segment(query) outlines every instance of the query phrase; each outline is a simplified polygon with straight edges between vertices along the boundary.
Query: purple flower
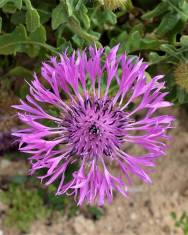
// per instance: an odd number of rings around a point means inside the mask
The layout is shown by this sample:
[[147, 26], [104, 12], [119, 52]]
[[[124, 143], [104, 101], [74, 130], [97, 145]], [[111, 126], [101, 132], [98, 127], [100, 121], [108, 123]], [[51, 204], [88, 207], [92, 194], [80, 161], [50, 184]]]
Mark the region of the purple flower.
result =
[[[129, 58], [124, 54], [117, 56], [118, 44], [106, 55], [103, 49], [89, 48], [88, 53], [79, 51], [75, 52], [69, 57], [66, 52], [60, 56], [59, 60], [53, 57], [46, 63], [42, 64], [41, 75], [45, 80], [41, 83], [36, 74], [30, 85], [30, 94], [26, 98], [26, 102], [21, 100], [21, 104], [13, 106], [20, 111], [18, 115], [21, 121], [29, 127], [13, 134], [20, 138], [20, 151], [31, 154], [29, 160], [31, 164], [31, 175], [42, 169], [46, 170], [43, 176], [37, 176], [48, 186], [59, 179], [59, 184], [56, 195], [68, 194], [73, 196], [80, 206], [84, 201], [90, 204], [96, 203], [103, 206], [105, 199], [112, 203], [113, 191], [117, 191], [127, 197], [128, 187], [132, 182], [130, 176], [135, 175], [148, 184], [152, 182], [148, 174], [155, 165], [155, 160], [166, 152], [167, 146], [164, 141], [169, 138], [166, 133], [167, 129], [172, 127], [173, 117], [168, 115], [153, 116], [155, 112], [160, 108], [171, 106], [172, 104], [163, 100], [167, 93], [160, 91], [166, 86], [162, 80], [163, 76], [157, 76], [148, 82], [145, 73], [147, 66], [141, 59]], [[77, 168], [71, 175], [71, 179], [67, 180], [66, 174], [70, 167], [76, 164]], [[130, 153], [130, 144], [137, 146], [141, 150]], [[116, 89], [113, 96], [111, 87]]]

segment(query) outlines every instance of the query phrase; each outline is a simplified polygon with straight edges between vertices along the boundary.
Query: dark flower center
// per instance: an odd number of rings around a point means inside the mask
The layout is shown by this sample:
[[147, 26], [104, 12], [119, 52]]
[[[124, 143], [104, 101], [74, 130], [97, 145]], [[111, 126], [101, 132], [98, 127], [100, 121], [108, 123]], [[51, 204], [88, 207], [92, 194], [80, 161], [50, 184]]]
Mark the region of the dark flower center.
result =
[[99, 135], [100, 131], [101, 130], [97, 127], [96, 126], [94, 123], [89, 129], [89, 132], [94, 135], [97, 136]]
[[73, 148], [75, 153], [76, 151], [76, 155], [94, 157], [99, 157], [103, 155], [109, 156], [112, 155], [114, 147], [118, 147], [122, 144], [123, 136], [125, 135], [124, 128], [128, 120], [126, 117], [126, 113], [113, 106], [112, 101], [100, 99], [93, 101], [89, 99], [84, 101], [84, 105], [79, 104], [71, 106], [71, 110], [65, 117], [62, 124], [66, 129], [66, 142], [68, 142], [71, 149], [70, 148], [70, 152]]

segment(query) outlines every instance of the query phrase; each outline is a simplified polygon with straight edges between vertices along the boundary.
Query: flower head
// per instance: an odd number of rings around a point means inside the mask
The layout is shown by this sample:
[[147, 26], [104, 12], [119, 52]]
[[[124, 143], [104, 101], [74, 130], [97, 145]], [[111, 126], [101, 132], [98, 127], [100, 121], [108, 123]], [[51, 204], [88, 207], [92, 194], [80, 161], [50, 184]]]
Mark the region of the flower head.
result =
[[[152, 183], [147, 173], [154, 167], [156, 158], [164, 154], [167, 147], [163, 140], [167, 139], [166, 130], [172, 126], [173, 117], [166, 115], [154, 116], [155, 111], [161, 108], [171, 106], [171, 102], [163, 101], [166, 94], [161, 91], [164, 87], [163, 76], [156, 76], [149, 83], [144, 73], [148, 65], [141, 60], [129, 58], [124, 54], [117, 56], [118, 46], [114, 46], [106, 56], [104, 49], [89, 48], [88, 53], [78, 51], [73, 53], [70, 57], [65, 53], [60, 56], [60, 60], [53, 57], [47, 63], [43, 63], [41, 71], [44, 82], [40, 82], [36, 74], [30, 85], [30, 93], [22, 103], [13, 107], [19, 110], [19, 119], [29, 127], [13, 134], [20, 138], [20, 151], [32, 154], [29, 159], [31, 166], [30, 174], [33, 174], [41, 169], [45, 169], [44, 175], [38, 176], [47, 186], [59, 179], [59, 184], [56, 194], [61, 195], [65, 193], [73, 195], [80, 206], [84, 202], [103, 205], [106, 198], [110, 203], [113, 198], [113, 191], [118, 191], [127, 197], [128, 187], [131, 183], [131, 173], [147, 183]], [[129, 144], [142, 148], [142, 154], [129, 153]], [[68, 181], [66, 173], [74, 163], [77, 167]], [[116, 87], [116, 94], [110, 95], [111, 87]], [[145, 114], [138, 115], [145, 110]]]

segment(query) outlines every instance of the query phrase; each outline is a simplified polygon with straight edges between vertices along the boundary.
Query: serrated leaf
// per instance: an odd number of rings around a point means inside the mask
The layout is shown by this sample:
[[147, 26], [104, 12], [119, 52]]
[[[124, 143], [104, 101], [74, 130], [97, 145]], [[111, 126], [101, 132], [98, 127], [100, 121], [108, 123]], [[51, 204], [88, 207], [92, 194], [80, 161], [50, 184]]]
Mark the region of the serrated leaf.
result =
[[170, 12], [163, 17], [161, 22], [158, 27], [157, 27], [155, 32], [160, 36], [162, 36], [172, 30], [178, 22], [180, 18], [178, 14], [172, 13]]
[[45, 44], [46, 36], [45, 30], [43, 26], [39, 27], [36, 31], [32, 33], [31, 33], [28, 38], [25, 27], [22, 25], [18, 25], [15, 30], [11, 33], [0, 36], [0, 54], [2, 55], [6, 55], [15, 54], [18, 52], [23, 52], [27, 54], [32, 57], [37, 55], [38, 54], [41, 47], [46, 48], [46, 49], [52, 51], [50, 52], [56, 53], [56, 51], [52, 46]]
[[40, 26], [40, 17], [36, 9], [32, 8], [33, 9], [28, 9], [26, 15], [26, 25], [27, 29], [29, 32], [33, 32], [37, 30], [36, 29]]
[[54, 10], [53, 8], [52, 15], [52, 28], [53, 30], [57, 29], [60, 25], [67, 22], [68, 21], [68, 17], [67, 12], [66, 12], [64, 3], [61, 2]]

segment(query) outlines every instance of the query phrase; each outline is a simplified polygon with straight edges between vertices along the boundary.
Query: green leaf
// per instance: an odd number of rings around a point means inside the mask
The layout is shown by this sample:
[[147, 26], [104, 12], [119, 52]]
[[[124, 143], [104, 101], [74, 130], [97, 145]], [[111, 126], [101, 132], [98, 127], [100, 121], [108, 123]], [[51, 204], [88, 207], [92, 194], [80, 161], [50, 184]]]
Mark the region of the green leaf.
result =
[[168, 6], [167, 2], [162, 2], [160, 3], [152, 10], [144, 14], [143, 14], [141, 18], [144, 20], [147, 20], [157, 16], [161, 15], [167, 11], [168, 10]]
[[81, 28], [79, 20], [75, 17], [70, 17], [68, 22], [68, 26], [71, 31], [76, 34], [78, 34], [73, 36], [77, 36], [77, 35], [81, 38], [90, 43], [98, 43], [98, 38], [95, 34], [94, 36], [90, 31], [90, 33], [88, 32], [82, 28]]
[[154, 50], [159, 49], [160, 42], [158, 40], [154, 39], [147, 38], [143, 38], [138, 31], [135, 31], [128, 35], [128, 39], [127, 40], [125, 39], [124, 45], [129, 54], [129, 52], [133, 52], [139, 50]]
[[0, 8], [2, 8], [8, 1], [9, 0], [0, 0]]
[[114, 13], [110, 10], [106, 10], [103, 14], [104, 20], [105, 18], [105, 23], [110, 23], [108, 24], [115, 25], [117, 22], [117, 17], [115, 13]]
[[21, 66], [17, 66], [15, 67], [9, 71], [6, 75], [18, 77], [29, 79], [33, 78], [32, 77], [32, 71], [29, 70]]
[[[74, 0], [66, 0], [65, 1], [67, 8], [68, 16], [72, 16], [73, 15], [74, 7], [73, 2], [74, 4]], [[64, 0], [63, 0], [63, 1], [64, 1]]]
[[78, 0], [77, 4], [76, 2], [75, 10], [77, 10], [77, 11], [81, 9], [82, 5], [83, 3], [84, 5], [85, 0]]
[[22, 7], [22, 0], [0, 0], [0, 8], [1, 8], [6, 4], [10, 2], [11, 3], [15, 3], [13, 4], [17, 7], [15, 8], [21, 9]]
[[15, 30], [11, 33], [0, 36], [0, 53], [1, 55], [5, 55], [16, 54], [16, 52], [21, 50], [21, 45], [22, 41], [23, 41], [27, 40], [27, 36], [26, 31], [23, 25], [19, 25], [21, 26], [17, 26]]
[[154, 52], [150, 52], [149, 55], [149, 61], [150, 63], [154, 63], [155, 64], [160, 62], [164, 57], [159, 55], [158, 53]]
[[167, 53], [168, 53], [168, 54], [173, 56], [176, 52], [176, 49], [172, 46], [174, 45], [166, 44], [162, 44], [160, 47], [161, 50]]
[[35, 32], [30, 33], [28, 41], [34, 42], [38, 42], [36, 43], [32, 43], [32, 44], [27, 46], [28, 50], [27, 49], [27, 54], [31, 57], [36, 57], [39, 53], [41, 45], [36, 44], [39, 43], [45, 44], [46, 40], [46, 31], [44, 27], [44, 26], [41, 25]]
[[11, 23], [14, 25], [25, 24], [25, 13], [26, 15], [25, 11], [17, 11], [15, 14], [11, 15]]
[[16, 12], [17, 7], [12, 3], [8, 3], [4, 5], [2, 9], [4, 13], [13, 14]]
[[78, 21], [81, 21], [84, 27], [84, 28], [89, 29], [90, 27], [90, 19], [87, 13], [88, 13], [88, 12], [87, 8], [83, 5], [81, 9], [80, 10], [75, 12], [75, 16], [80, 20]]
[[46, 32], [45, 27], [41, 25], [36, 31], [31, 33], [29, 37], [31, 40], [44, 43], [45, 41], [46, 43]]
[[179, 32], [180, 34], [183, 29], [185, 25], [185, 23], [181, 20], [179, 20], [172, 30], [168, 33], [168, 38], [171, 44], [176, 44], [177, 38], [177, 34], [178, 34]]
[[180, 18], [178, 14], [172, 13], [170, 12], [168, 13], [163, 17], [161, 22], [157, 28], [156, 29], [155, 33], [159, 35], [160, 36], [162, 36], [172, 30], [175, 26], [179, 20]]
[[41, 24], [44, 24], [50, 20], [51, 16], [51, 12], [47, 10], [43, 9], [37, 9], [38, 12], [40, 16], [40, 20]]
[[0, 36], [0, 54], [2, 55], [6, 55], [15, 54], [18, 52], [22, 52], [26, 53], [30, 56], [36, 56], [38, 53], [41, 47], [46, 49], [52, 52], [53, 53], [57, 54], [57, 53], [56, 49], [51, 46], [47, 44], [45, 44], [46, 36], [45, 30], [43, 26], [39, 27], [36, 31], [30, 34], [30, 37], [27, 36], [26, 30], [24, 26], [22, 25], [18, 25], [15, 30], [11, 33]]
[[60, 25], [67, 22], [68, 21], [68, 17], [65, 7], [64, 3], [61, 2], [54, 10], [53, 8], [52, 15], [52, 28], [53, 30], [57, 29]]
[[33, 32], [37, 30], [36, 29], [40, 26], [40, 17], [36, 9], [32, 8], [33, 9], [28, 9], [26, 15], [26, 25], [27, 29], [29, 32]]

